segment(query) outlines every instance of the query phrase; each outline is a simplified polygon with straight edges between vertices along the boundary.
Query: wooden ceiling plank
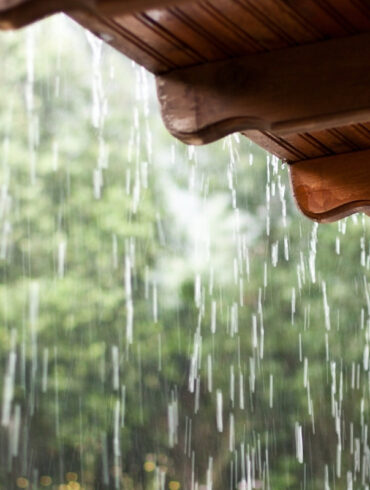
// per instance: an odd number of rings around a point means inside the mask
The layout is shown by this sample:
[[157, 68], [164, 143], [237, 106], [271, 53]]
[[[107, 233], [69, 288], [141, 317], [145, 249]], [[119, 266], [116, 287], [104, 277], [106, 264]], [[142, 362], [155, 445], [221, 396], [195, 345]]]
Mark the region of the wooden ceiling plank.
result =
[[143, 42], [142, 38], [134, 32], [129, 30], [111, 18], [94, 14], [87, 11], [80, 10], [69, 14], [71, 18], [90, 31], [133, 60], [141, 65], [145, 66], [149, 71], [159, 73], [168, 71], [177, 67], [173, 62], [158, 51], [151, 45]]
[[[203, 21], [206, 25], [216, 25], [216, 33], [221, 29], [222, 38], [229, 44], [231, 42], [231, 46], [236, 46], [236, 50], [234, 54], [237, 54], [240, 50], [240, 54], [245, 53], [263, 51], [265, 48], [260, 44], [258, 40], [253, 37], [244, 29], [242, 24], [233, 19], [234, 16], [229, 17], [225, 15], [225, 6], [218, 4], [216, 5], [208, 1], [205, 1], [198, 4], [206, 15]], [[194, 10], [197, 4], [192, 2], [187, 6], [181, 6], [181, 9], [188, 11], [189, 9]]]
[[342, 136], [344, 138], [349, 142], [355, 147], [360, 150], [370, 148], [370, 134], [368, 134], [364, 131], [361, 131], [361, 128], [356, 125], [349, 125], [344, 127], [336, 129], [334, 127], [333, 131], [338, 131]]
[[148, 12], [149, 17], [154, 15], [157, 21], [161, 22], [165, 18], [166, 28], [177, 35], [181, 40], [199, 52], [208, 61], [224, 59], [230, 56], [230, 51], [219, 38], [209, 31], [205, 26], [200, 24], [196, 16], [188, 16], [179, 8], [175, 8], [157, 10]]
[[242, 30], [260, 46], [262, 50], [278, 49], [288, 46], [289, 42], [272, 30], [270, 26], [266, 24], [263, 20], [258, 17], [258, 12], [246, 7], [243, 3], [237, 3], [237, 1], [223, 0], [219, 0], [211, 5], [220, 12], [221, 12], [224, 17], [232, 22]]
[[325, 143], [313, 137], [311, 133], [298, 133], [285, 136], [283, 139], [293, 146], [298, 149], [305, 154], [305, 158], [309, 159], [332, 154], [331, 149], [326, 146]]
[[266, 131], [249, 130], [241, 132], [243, 135], [267, 151], [273, 154], [284, 161], [294, 162], [296, 161], [300, 161], [307, 158], [305, 154], [301, 152], [301, 150], [289, 144], [286, 140], [281, 138]]
[[247, 2], [244, 0], [244, 4], [249, 5], [251, 11], [255, 10], [261, 19], [265, 23], [281, 37], [285, 39], [289, 45], [309, 43], [317, 40], [317, 32], [313, 29], [308, 28], [297, 14], [297, 12], [287, 5], [284, 1], [276, 0], [265, 0], [262, 2], [259, 0], [248, 0]]
[[314, 159], [301, 162], [297, 162], [290, 166], [291, 182], [295, 199], [300, 210], [311, 219], [321, 222], [330, 222], [360, 211], [368, 212], [370, 208], [370, 150], [360, 151]]
[[103, 14], [106, 15], [119, 15], [142, 12], [153, 9], [165, 8], [186, 3], [190, 0], [93, 0], [95, 8]]
[[359, 125], [363, 128], [361, 129], [368, 131], [370, 134], [370, 122], [364, 122]]
[[175, 38], [165, 31], [158, 26], [152, 23], [144, 16], [140, 14], [136, 15], [124, 16], [117, 15], [113, 17], [114, 21], [121, 25], [125, 29], [137, 37], [145, 44], [152, 47], [170, 61], [173, 66], [178, 67], [198, 64], [202, 61], [197, 55], [189, 50], [185, 49], [186, 47]]
[[156, 78], [163, 119], [169, 131], [184, 142], [198, 144], [210, 142], [235, 131], [256, 130], [272, 132], [283, 137], [287, 135], [331, 128], [370, 120], [370, 34], [359, 35], [265, 53], [252, 54], [240, 58], [176, 70]]
[[346, 0], [326, 0], [327, 3], [340, 14], [342, 18], [346, 19], [349, 24], [353, 26], [356, 32], [365, 32], [370, 30], [370, 18], [363, 14], [363, 13], [354, 2]]
[[316, 0], [285, 0], [286, 4], [296, 11], [299, 15], [312, 24], [325, 38], [336, 37], [341, 37], [348, 34], [347, 30], [339, 23], [334, 19], [331, 16]]
[[370, 19], [370, 6], [368, 0], [351, 0], [351, 2], [355, 5], [358, 10], [360, 10], [363, 15], [368, 19]]
[[241, 55], [246, 52], [254, 52], [256, 49], [252, 47], [254, 46], [249, 44], [249, 38], [248, 40], [241, 38], [233, 26], [225, 22], [225, 18], [220, 15], [215, 14], [213, 10], [204, 2], [190, 2], [179, 6], [174, 10], [179, 11], [189, 19], [196, 19], [196, 23], [201, 26], [205, 34], [210, 36], [210, 38], [215, 45], [219, 45], [224, 52], [229, 56]]
[[225, 59], [225, 55], [215, 45], [211, 43], [204, 37], [199, 35], [197, 31], [191, 27], [191, 23], [186, 23], [170, 9], [159, 9], [155, 10], [149, 10], [139, 16], [145, 17], [157, 31], [165, 33], [170, 40], [175, 44], [182, 47], [182, 49], [191, 55], [196, 63], [200, 63], [206, 61]]
[[370, 148], [370, 132], [362, 125], [349, 126], [320, 131], [313, 131], [309, 133], [292, 135], [282, 138], [267, 132], [253, 131], [244, 131], [243, 134], [256, 143], [285, 161], [292, 162], [307, 160], [333, 154], [349, 153], [351, 152]]
[[337, 8], [344, 4], [340, 0], [333, 6], [329, 1], [325, 0], [314, 0], [319, 5], [321, 9], [327, 13], [330, 18], [343, 28], [346, 33], [350, 35], [356, 33], [356, 29], [347, 17], [347, 16], [343, 15], [341, 11]]
[[327, 129], [329, 130], [315, 131], [309, 133], [317, 140], [326, 145], [330, 149], [332, 153], [336, 154], [350, 152], [358, 149], [357, 146], [343, 137], [339, 130], [335, 129]]

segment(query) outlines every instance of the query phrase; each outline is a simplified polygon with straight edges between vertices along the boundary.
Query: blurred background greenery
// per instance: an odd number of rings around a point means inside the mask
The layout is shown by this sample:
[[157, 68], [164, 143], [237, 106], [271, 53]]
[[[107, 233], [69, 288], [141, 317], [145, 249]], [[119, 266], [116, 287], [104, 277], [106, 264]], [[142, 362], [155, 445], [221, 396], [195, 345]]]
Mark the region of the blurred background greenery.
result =
[[58, 16], [16, 33], [1, 33], [0, 42], [0, 410], [0, 488], [169, 490], [279, 489], [369, 489], [370, 457], [368, 442], [369, 394], [369, 218], [359, 214], [332, 225], [316, 225], [299, 214], [291, 198], [287, 167], [238, 134], [202, 148], [186, 147], [169, 136], [161, 123], [151, 76], [62, 16]]

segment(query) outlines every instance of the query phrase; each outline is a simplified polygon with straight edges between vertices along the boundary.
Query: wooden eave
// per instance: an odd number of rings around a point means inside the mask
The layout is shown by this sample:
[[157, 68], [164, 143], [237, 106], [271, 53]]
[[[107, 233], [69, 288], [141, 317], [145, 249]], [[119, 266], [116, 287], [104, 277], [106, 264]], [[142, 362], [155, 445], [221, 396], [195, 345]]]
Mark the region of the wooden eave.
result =
[[241, 132], [267, 150], [291, 164], [292, 186], [299, 207], [309, 218], [321, 221], [332, 221], [357, 211], [370, 209], [370, 60], [370, 3], [366, 0], [216, 0], [210, 1], [154, 0], [0, 0], [0, 29], [18, 28], [57, 12], [63, 12], [156, 75], [159, 98], [163, 119], [170, 132], [185, 143], [203, 144], [220, 138], [234, 131]]

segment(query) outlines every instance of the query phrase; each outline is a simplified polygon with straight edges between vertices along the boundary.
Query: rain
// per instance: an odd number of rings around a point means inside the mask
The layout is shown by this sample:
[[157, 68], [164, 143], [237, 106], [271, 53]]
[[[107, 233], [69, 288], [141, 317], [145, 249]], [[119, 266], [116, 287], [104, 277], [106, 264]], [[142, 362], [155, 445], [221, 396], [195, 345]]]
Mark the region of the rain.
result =
[[160, 119], [153, 76], [60, 14], [19, 32], [1, 33], [0, 118], [0, 489], [114, 490], [314, 490], [370, 490], [369, 408], [370, 368], [369, 218], [364, 214], [354, 215], [332, 224], [314, 224], [298, 212], [290, 191], [288, 166], [237, 133], [205, 147], [185, 146], [167, 133]]

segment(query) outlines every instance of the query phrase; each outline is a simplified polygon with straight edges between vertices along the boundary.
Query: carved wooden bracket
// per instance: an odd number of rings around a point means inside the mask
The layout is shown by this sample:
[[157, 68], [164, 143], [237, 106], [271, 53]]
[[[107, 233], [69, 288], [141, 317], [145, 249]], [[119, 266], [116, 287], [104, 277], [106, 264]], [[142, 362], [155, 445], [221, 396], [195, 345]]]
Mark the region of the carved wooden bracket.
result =
[[164, 122], [168, 130], [175, 136], [186, 143], [197, 144], [209, 143], [235, 131], [253, 130], [270, 131], [274, 134], [283, 136], [318, 129], [323, 129], [370, 120], [370, 34], [359, 35], [265, 53], [254, 54], [221, 62], [206, 63], [198, 66], [176, 70], [157, 78], [158, 94]]
[[370, 150], [362, 151], [314, 159], [295, 163], [290, 166], [291, 181], [294, 195], [300, 210], [311, 219], [321, 222], [330, 222], [360, 211], [370, 212]]

